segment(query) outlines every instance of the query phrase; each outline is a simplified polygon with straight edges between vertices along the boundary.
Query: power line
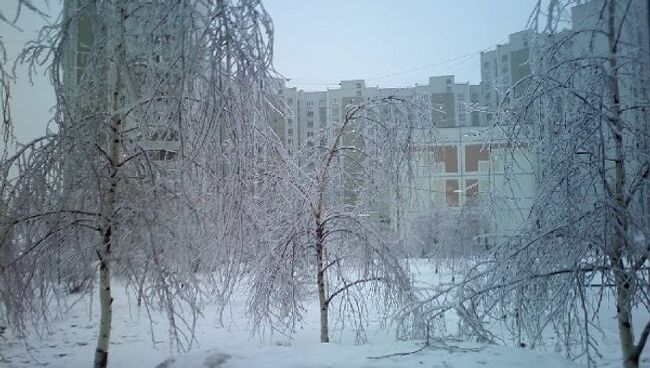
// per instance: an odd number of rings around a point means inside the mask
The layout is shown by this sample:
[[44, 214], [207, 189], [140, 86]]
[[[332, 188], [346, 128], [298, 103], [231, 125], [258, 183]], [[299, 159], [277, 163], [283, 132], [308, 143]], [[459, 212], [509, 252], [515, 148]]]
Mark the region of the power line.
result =
[[376, 80], [404, 74], [425, 69], [435, 66], [437, 66], [445, 64], [470, 57], [474, 57], [480, 54], [483, 51], [477, 51], [479, 52], [474, 52], [460, 56], [429, 64], [421, 66], [398, 72], [386, 74], [371, 78], [366, 79], [367, 81], [372, 80]]
[[[490, 49], [487, 49], [470, 53], [456, 57], [443, 60], [397, 72], [377, 76], [370, 78], [366, 78], [365, 81], [374, 81], [391, 77], [405, 74], [426, 69], [433, 67], [451, 63], [451, 62], [458, 61], [458, 62], [444, 69], [446, 71], [451, 70], [468, 62], [485, 51]], [[302, 85], [325, 86], [336, 86], [341, 83], [338, 81], [329, 81], [306, 78], [289, 78], [289, 81], [293, 81], [294, 83]]]

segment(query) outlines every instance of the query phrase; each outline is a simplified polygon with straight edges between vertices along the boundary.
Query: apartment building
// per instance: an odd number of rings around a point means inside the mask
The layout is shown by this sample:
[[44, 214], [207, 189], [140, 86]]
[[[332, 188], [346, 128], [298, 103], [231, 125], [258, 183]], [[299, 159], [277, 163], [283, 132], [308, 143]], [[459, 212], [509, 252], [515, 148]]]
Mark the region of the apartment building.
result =
[[[177, 61], [184, 51], [178, 45], [182, 42], [184, 23], [189, 18], [180, 12], [189, 11], [181, 6], [173, 7], [174, 12], [165, 15], [168, 21], [160, 22], [151, 15], [157, 11], [161, 13], [163, 4], [152, 4], [148, 7], [125, 3], [127, 15], [124, 20], [124, 35], [112, 35], [112, 37], [124, 37], [124, 60], [127, 70], [122, 73], [129, 76], [120, 80], [120, 93], [134, 100], [155, 93], [160, 96], [167, 95], [177, 95], [182, 88], [184, 81], [180, 70], [181, 66]], [[94, 43], [109, 42], [93, 20], [93, 3], [85, 0], [64, 0], [64, 14], [69, 20], [69, 25], [63, 58], [62, 79], [65, 87], [68, 100], [76, 103], [68, 107], [69, 114], [63, 127], [64, 130], [68, 120], [73, 122], [93, 109], [106, 109], [106, 106], [92, 106], [87, 102], [79, 103], [75, 101], [88, 101], [87, 95], [91, 92], [98, 94], [97, 101], [107, 100], [104, 95], [110, 93], [111, 86], [107, 85], [108, 79], [97, 77], [109, 74], [109, 55], [101, 54], [101, 47], [91, 51]], [[134, 107], [125, 121], [125, 138], [133, 150], [142, 149], [147, 153], [150, 161], [155, 163], [157, 167], [168, 169], [172, 167], [180, 147], [179, 135], [174, 125], [178, 118], [178, 110], [169, 107], [169, 101], [160, 98]], [[137, 120], [138, 130], [131, 129]]]
[[508, 35], [508, 43], [498, 45], [492, 50], [481, 52], [480, 58], [481, 62], [481, 91], [485, 112], [481, 114], [486, 123], [492, 124], [498, 107], [503, 102], [508, 102], [506, 92], [514, 87], [512, 94], [525, 90], [524, 78], [532, 73], [528, 62], [530, 51], [535, 35], [530, 29]]
[[433, 124], [441, 128], [465, 126], [482, 126], [484, 122], [478, 111], [482, 103], [481, 86], [467, 83], [456, 83], [453, 75], [431, 77], [428, 84], [409, 88], [389, 88], [369, 87], [364, 80], [348, 80], [340, 82], [340, 87], [319, 91], [309, 92], [286, 87], [283, 80], [277, 80], [278, 88], [278, 95], [282, 97], [283, 105], [286, 109], [284, 117], [278, 117], [274, 126], [280, 140], [293, 152], [298, 149], [312, 146], [317, 142], [330, 136], [328, 130], [340, 123], [344, 117], [346, 106], [364, 102], [373, 98], [390, 96], [415, 97], [429, 105], [433, 115]]
[[286, 87], [282, 81], [278, 81], [278, 93], [282, 98], [287, 110], [285, 116], [277, 116], [274, 122], [274, 129], [291, 155], [318, 145], [326, 144], [343, 119], [346, 106], [365, 102], [376, 97], [396, 96], [416, 99], [426, 105], [431, 112], [431, 121], [439, 133], [439, 140], [417, 148], [413, 184], [409, 198], [411, 203], [409, 217], [427, 216], [431, 211], [442, 209], [453, 215], [470, 206], [479, 204], [478, 197], [501, 202], [500, 210], [493, 210], [491, 219], [483, 219], [490, 226], [484, 226], [485, 231], [503, 233], [513, 231], [530, 209], [534, 193], [534, 175], [532, 166], [525, 150], [517, 154], [522, 164], [512, 168], [518, 184], [511, 187], [506, 179], [503, 156], [507, 153], [502, 139], [491, 126], [490, 118], [484, 107], [486, 102], [482, 85], [458, 83], [453, 75], [431, 76], [428, 83], [408, 88], [382, 88], [367, 85], [364, 80], [342, 80], [337, 88], [332, 88], [322, 91], [308, 92]]

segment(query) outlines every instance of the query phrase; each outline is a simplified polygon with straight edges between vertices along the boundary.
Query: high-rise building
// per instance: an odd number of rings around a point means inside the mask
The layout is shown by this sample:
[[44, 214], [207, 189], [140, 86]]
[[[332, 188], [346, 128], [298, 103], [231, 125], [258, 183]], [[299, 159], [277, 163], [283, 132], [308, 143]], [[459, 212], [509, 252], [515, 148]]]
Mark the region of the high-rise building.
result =
[[339, 88], [331, 88], [324, 91], [304, 91], [286, 87], [283, 81], [278, 80], [278, 94], [282, 99], [287, 110], [284, 116], [277, 116], [274, 127], [280, 139], [292, 153], [301, 148], [310, 147], [322, 140], [327, 140], [331, 134], [328, 130], [340, 123], [344, 117], [346, 105], [361, 103], [373, 98], [393, 95], [407, 97], [417, 97], [419, 101], [427, 103], [432, 112], [432, 122], [440, 128], [478, 126], [485, 125], [485, 119], [480, 116], [478, 110], [482, 103], [481, 86], [467, 83], [456, 83], [453, 75], [440, 76], [431, 77], [428, 84], [407, 88], [383, 88], [366, 86], [365, 80], [341, 80]]
[[[124, 101], [132, 101], [128, 115], [124, 122], [125, 132], [121, 137], [130, 144], [145, 151], [150, 161], [169, 168], [176, 157], [180, 146], [178, 133], [175, 127], [180, 115], [180, 104], [176, 107], [172, 106], [169, 96], [179, 96], [184, 84], [181, 71], [183, 50], [180, 46], [183, 42], [185, 23], [190, 18], [182, 12], [190, 12], [186, 7], [168, 2], [152, 3], [147, 6], [128, 2], [124, 3], [126, 15], [120, 22], [109, 18], [113, 14], [99, 14], [91, 0], [65, 0], [63, 13], [68, 21], [63, 59], [62, 78], [68, 104], [66, 108], [68, 115], [62, 129], [92, 111], [108, 111], [109, 107], [107, 97], [111, 88], [108, 84], [111, 63], [118, 57], [121, 66], [119, 82], [119, 93]], [[110, 42], [120, 43], [123, 55], [115, 55], [101, 51], [109, 46]], [[88, 98], [90, 93], [95, 93], [94, 99]], [[161, 22], [157, 12], [166, 20]], [[94, 105], [103, 101], [104, 106]], [[118, 29], [121, 21], [124, 29]]]
[[342, 80], [339, 88], [332, 88], [324, 91], [308, 92], [286, 87], [280, 81], [278, 92], [288, 110], [284, 116], [278, 116], [274, 122], [274, 129], [291, 154], [326, 143], [341, 122], [348, 105], [362, 103], [377, 97], [396, 96], [415, 99], [425, 104], [431, 113], [431, 122], [439, 131], [439, 140], [417, 148], [412, 191], [409, 197], [413, 204], [411, 217], [426, 216], [430, 211], [444, 209], [448, 216], [456, 216], [464, 209], [484, 203], [490, 198], [501, 201], [501, 207], [490, 214], [486, 212], [475, 216], [484, 216], [473, 220], [483, 222], [482, 232], [511, 232], [524, 218], [532, 203], [534, 192], [534, 174], [524, 151], [516, 154], [522, 163], [512, 168], [519, 184], [511, 188], [505, 177], [504, 158], [506, 151], [503, 138], [491, 127], [490, 114], [485, 112], [485, 96], [481, 85], [466, 83], [457, 83], [453, 75], [432, 76], [426, 84], [405, 88], [383, 88], [367, 86], [364, 80]]
[[481, 114], [487, 124], [492, 124], [498, 107], [502, 103], [508, 103], [506, 93], [513, 88], [512, 93], [516, 93], [525, 89], [524, 82], [525, 77], [529, 76], [531, 72], [529, 61], [529, 55], [535, 33], [529, 30], [525, 30], [516, 33], [510, 34], [508, 43], [498, 45], [492, 50], [481, 52], [481, 87], [485, 112]]

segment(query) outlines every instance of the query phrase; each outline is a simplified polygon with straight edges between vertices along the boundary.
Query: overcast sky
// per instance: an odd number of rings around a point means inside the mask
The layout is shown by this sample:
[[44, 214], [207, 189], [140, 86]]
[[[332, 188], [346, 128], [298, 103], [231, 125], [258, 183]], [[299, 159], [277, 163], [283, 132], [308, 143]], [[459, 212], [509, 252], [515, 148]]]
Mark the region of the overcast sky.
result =
[[[264, 0], [265, 7], [273, 18], [275, 31], [275, 69], [290, 80], [289, 85], [308, 90], [323, 90], [328, 87], [335, 87], [341, 79], [365, 79], [370, 86], [399, 87], [426, 83], [430, 75], [455, 74], [457, 81], [479, 82], [479, 52], [507, 41], [508, 34], [524, 29], [535, 0]], [[48, 78], [42, 75], [35, 76], [34, 85], [29, 85], [24, 68], [18, 68], [18, 83], [13, 88], [12, 110], [19, 141], [26, 141], [44, 133], [46, 124], [50, 120], [54, 97]], [[14, 58], [24, 42], [34, 37], [45, 21], [24, 10], [18, 24], [23, 29], [18, 31], [0, 22], [0, 33], [10, 59]], [[0, 11], [9, 16], [13, 16], [11, 9], [14, 0], [0, 0]], [[50, 1], [50, 12], [57, 15], [61, 8], [59, 1]]]
[[334, 86], [342, 79], [366, 79], [368, 84], [391, 87], [401, 87], [416, 84], [426, 84], [430, 75], [455, 74], [458, 81], [480, 82], [479, 51], [507, 42], [508, 34], [524, 29], [536, 0], [264, 0], [265, 7], [274, 20], [275, 34], [275, 64], [278, 71], [291, 80], [289, 84], [307, 90], [320, 90]]
[[[15, 127], [15, 134], [19, 142], [26, 142], [45, 133], [47, 124], [52, 116], [51, 109], [55, 102], [53, 88], [48, 77], [44, 75], [43, 69], [39, 70], [33, 77], [33, 85], [28, 82], [27, 68], [19, 66], [16, 71], [17, 81], [11, 88], [12, 97], [10, 102], [12, 115]], [[47, 20], [42, 18], [29, 11], [23, 9], [16, 27], [11, 27], [4, 22], [0, 22], [0, 36], [7, 52], [8, 62], [10, 68], [25, 43], [37, 37], [39, 28], [47, 24]], [[15, 16], [15, 0], [0, 0], [0, 10], [7, 18]], [[41, 8], [53, 14], [52, 18], [56, 18], [62, 8], [58, 0], [49, 2], [50, 7]], [[34, 4], [41, 5], [46, 2], [43, 0], [35, 0]], [[4, 143], [0, 140], [0, 145]]]

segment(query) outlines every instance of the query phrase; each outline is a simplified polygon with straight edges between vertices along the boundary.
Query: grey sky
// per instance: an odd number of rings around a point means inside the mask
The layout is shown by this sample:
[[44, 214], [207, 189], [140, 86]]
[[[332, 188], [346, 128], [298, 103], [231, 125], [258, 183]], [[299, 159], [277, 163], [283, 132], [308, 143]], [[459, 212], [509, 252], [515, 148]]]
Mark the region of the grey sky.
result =
[[[536, 0], [305, 0], [264, 0], [264, 5], [274, 20], [275, 32], [275, 64], [278, 71], [292, 80], [289, 84], [307, 90], [322, 90], [329, 86], [333, 87], [342, 79], [368, 79], [368, 84], [395, 87], [426, 83], [430, 75], [455, 74], [458, 81], [479, 82], [480, 76], [478, 52], [507, 41], [508, 34], [524, 29]], [[417, 68], [418, 70], [391, 76], [385, 76]]]
[[[46, 125], [53, 115], [50, 111], [55, 102], [53, 88], [43, 69], [37, 71], [33, 78], [33, 84], [29, 83], [27, 68], [19, 65], [16, 70], [17, 82], [11, 86], [12, 98], [10, 102], [16, 137], [19, 142], [25, 142], [44, 134], [46, 130]], [[21, 31], [0, 21], [0, 35], [7, 51], [8, 63], [12, 65], [24, 44], [28, 41], [36, 38], [41, 27], [46, 24], [46, 20], [23, 8], [17, 25]], [[15, 16], [15, 0], [0, 0], [0, 10], [7, 16]], [[43, 9], [55, 15], [51, 18], [56, 18], [61, 9], [60, 1], [49, 1], [49, 7], [43, 5]], [[44, 4], [43, 0], [34, 2], [34, 4]]]
[[[275, 30], [275, 65], [277, 70], [292, 81], [288, 84], [307, 90], [323, 90], [327, 87], [334, 87], [342, 79], [367, 79], [369, 85], [397, 87], [427, 83], [428, 75], [455, 74], [458, 81], [479, 82], [479, 51], [507, 41], [508, 34], [524, 29], [535, 0], [286, 0], [263, 0], [273, 19]], [[54, 103], [53, 91], [48, 78], [42, 75], [35, 75], [34, 85], [29, 85], [24, 68], [18, 68], [18, 83], [13, 88], [12, 107], [17, 139], [24, 142], [45, 132], [45, 127], [51, 116], [50, 110]], [[15, 57], [24, 42], [34, 37], [45, 21], [27, 11], [23, 11], [19, 23], [23, 31], [19, 32], [0, 22], [0, 30], [9, 58]], [[0, 8], [4, 13], [13, 15], [11, 8], [12, 0], [1, 0]], [[57, 1], [49, 1], [51, 13], [58, 14], [61, 4]]]

